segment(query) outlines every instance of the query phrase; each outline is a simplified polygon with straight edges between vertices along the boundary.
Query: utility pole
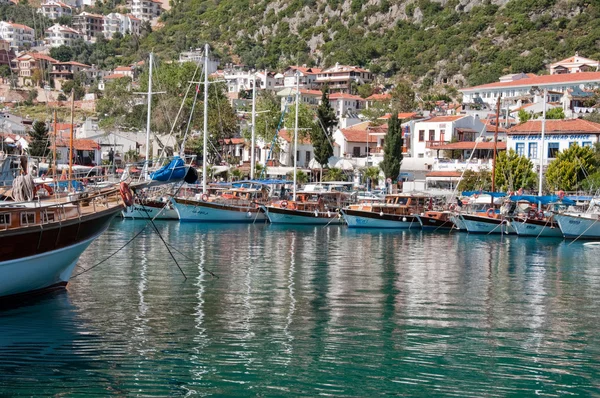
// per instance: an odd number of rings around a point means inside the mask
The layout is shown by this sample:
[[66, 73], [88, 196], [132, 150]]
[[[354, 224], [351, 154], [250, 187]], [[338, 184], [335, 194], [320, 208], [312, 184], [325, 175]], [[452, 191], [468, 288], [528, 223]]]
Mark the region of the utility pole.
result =
[[[496, 113], [496, 120], [494, 138], [493, 160], [492, 165], [492, 185], [491, 190], [493, 194], [495, 191], [495, 172], [497, 153], [497, 143], [499, 124], [499, 118], [501, 102], [501, 95], [497, 98]], [[492, 194], [491, 199], [491, 203], [493, 207], [494, 198]]]

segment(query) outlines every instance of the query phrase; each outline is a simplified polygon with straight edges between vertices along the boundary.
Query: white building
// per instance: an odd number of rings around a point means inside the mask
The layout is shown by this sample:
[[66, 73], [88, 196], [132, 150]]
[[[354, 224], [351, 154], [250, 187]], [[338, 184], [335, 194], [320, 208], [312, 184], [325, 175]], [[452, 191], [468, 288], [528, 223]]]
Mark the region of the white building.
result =
[[[594, 89], [600, 87], [600, 72], [582, 72], [578, 73], [557, 74], [538, 76], [527, 74], [507, 75], [503, 81], [467, 88], [458, 90], [463, 94], [463, 103], [480, 104], [491, 109], [495, 109], [498, 98], [502, 98], [501, 104], [503, 108], [508, 105], [512, 110], [528, 103], [542, 102], [544, 96], [539, 94], [545, 90], [559, 98], [570, 90], [577, 89]], [[569, 108], [568, 103], [563, 106]], [[549, 98], [549, 103], [554, 99]]]
[[[296, 87], [296, 74], [299, 73], [299, 87], [303, 89], [312, 89], [316, 87], [317, 74], [320, 73], [321, 69], [315, 68], [309, 68], [305, 66], [300, 67], [294, 66], [290, 66], [281, 74], [276, 83], [280, 83], [282, 85], [277, 88], [292, 88]], [[278, 77], [276, 74], [276, 78]]]
[[46, 30], [44, 40], [46, 44], [51, 47], [58, 47], [63, 45], [67, 46], [71, 46], [74, 40], [81, 38], [84, 36], [78, 31], [66, 26], [56, 24]]
[[525, 156], [531, 160], [535, 167], [539, 170], [539, 150], [543, 151], [544, 160], [543, 164], [545, 168], [551, 161], [555, 159], [558, 153], [567, 149], [571, 146], [576, 144], [580, 146], [591, 146], [600, 141], [600, 124], [580, 119], [571, 119], [567, 120], [546, 120], [545, 127], [544, 141], [542, 144], [541, 137], [542, 120], [538, 120], [528, 121], [522, 124], [512, 127], [508, 132], [507, 145], [507, 149], [515, 150], [517, 154]]
[[162, 12], [162, 2], [159, 0], [132, 0], [132, 6], [131, 10], [133, 15], [143, 21], [149, 21], [160, 16]]
[[[329, 96], [330, 106], [335, 112], [338, 118], [347, 116], [348, 115], [357, 115], [361, 110], [365, 108], [366, 100], [359, 96], [343, 93], [331, 93]], [[320, 93], [320, 91], [316, 91]]]
[[583, 72], [598, 71], [600, 65], [599, 61], [579, 56], [579, 54], [575, 52], [575, 56], [559, 61], [550, 65], [550, 74], [555, 74], [578, 73]]
[[141, 27], [141, 20], [138, 18], [130, 14], [110, 13], [104, 17], [103, 34], [108, 39], [112, 39], [117, 32], [123, 35], [128, 33], [132, 35], [139, 35]]
[[59, 1], [50, 0], [46, 2], [41, 5], [40, 12], [45, 16], [52, 20], [54, 20], [64, 16], [71, 17], [73, 14], [73, 8], [69, 5]]
[[[322, 94], [320, 91], [316, 90], [300, 89], [300, 103], [309, 106], [319, 106]], [[290, 106], [295, 103], [296, 93], [296, 88], [286, 88], [277, 92], [277, 96], [281, 98], [281, 109], [283, 110], [287, 101], [288, 107], [288, 111]]]
[[369, 71], [356, 66], [339, 65], [337, 62], [334, 66], [318, 71], [315, 82], [319, 89], [327, 84], [331, 93], [337, 92], [350, 93], [353, 83], [360, 84], [370, 83], [373, 79], [373, 74]]
[[27, 26], [20, 24], [13, 23], [4, 21], [0, 21], [0, 38], [9, 42], [11, 48], [19, 49], [25, 47], [30, 47], [34, 45], [35, 41], [35, 30]]

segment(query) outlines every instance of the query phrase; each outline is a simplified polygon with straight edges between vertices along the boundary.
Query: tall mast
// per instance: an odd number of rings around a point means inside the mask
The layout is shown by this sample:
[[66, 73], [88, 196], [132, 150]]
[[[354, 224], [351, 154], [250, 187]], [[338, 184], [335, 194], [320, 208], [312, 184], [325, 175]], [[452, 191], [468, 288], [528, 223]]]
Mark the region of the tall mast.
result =
[[56, 181], [57, 183], [57, 170], [56, 153], [56, 149], [57, 127], [57, 117], [56, 108], [54, 111], [54, 122], [53, 133], [54, 131], [53, 138], [53, 170], [54, 182], [55, 186], [57, 186]]
[[539, 184], [538, 195], [541, 196], [543, 187], [543, 172], [544, 150], [545, 131], [546, 113], [546, 105], [547, 89], [543, 89], [543, 111], [541, 129], [541, 145], [539, 150], [540, 152], [540, 159]]
[[294, 160], [294, 165], [293, 186], [293, 200], [296, 201], [296, 194], [297, 172], [297, 155], [298, 125], [299, 101], [299, 73], [297, 70], [296, 75], [296, 96], [295, 119], [294, 142], [294, 154], [293, 152]]
[[69, 165], [68, 178], [70, 186], [73, 187], [72, 178], [73, 155], [73, 149], [74, 131], [73, 127], [74, 117], [74, 98], [75, 90], [73, 90], [72, 93], [71, 107], [70, 128], [69, 152]]
[[203, 194], [207, 194], [207, 140], [208, 118], [208, 54], [209, 46], [206, 42], [204, 53], [204, 104], [203, 127]]
[[252, 125], [251, 132], [251, 162], [250, 179], [253, 180], [255, 172], [255, 130], [256, 108], [256, 74], [254, 74], [253, 79], [252, 105], [252, 117], [251, 121]]
[[[491, 189], [492, 193], [495, 192], [495, 170], [497, 154], [497, 143], [499, 123], [500, 105], [501, 95], [497, 98], [496, 115], [496, 120], [494, 138], [493, 163], [492, 161], [492, 185]], [[491, 200], [493, 205], [493, 195]]]
[[148, 83], [147, 104], [147, 115], [146, 138], [146, 148], [145, 155], [144, 174], [144, 178], [148, 181], [148, 173], [150, 154], [149, 146], [150, 144], [151, 117], [152, 88], [153, 61], [153, 55], [152, 51], [149, 55], [149, 79]]

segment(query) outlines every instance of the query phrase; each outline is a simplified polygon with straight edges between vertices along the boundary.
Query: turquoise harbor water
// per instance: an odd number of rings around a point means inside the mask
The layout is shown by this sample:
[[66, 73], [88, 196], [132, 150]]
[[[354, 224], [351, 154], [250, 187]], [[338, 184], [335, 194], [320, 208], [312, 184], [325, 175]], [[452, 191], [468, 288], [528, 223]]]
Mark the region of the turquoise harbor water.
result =
[[[600, 395], [600, 249], [561, 241], [414, 231], [365, 231], [334, 227], [301, 227], [293, 229], [266, 225], [204, 225], [164, 222], [156, 224], [165, 237], [195, 262], [175, 253], [188, 279], [184, 279], [156, 234], [149, 228], [132, 243], [106, 263], [72, 280], [68, 290], [31, 301], [21, 307], [0, 309], [0, 391], [1, 395], [110, 396], [177, 396], [190, 395], [239, 396], [373, 396], [377, 395], [474, 397]], [[79, 264], [87, 268], [118, 248], [144, 225], [143, 221], [118, 221], [84, 253]], [[203, 267], [219, 275], [213, 279]]]

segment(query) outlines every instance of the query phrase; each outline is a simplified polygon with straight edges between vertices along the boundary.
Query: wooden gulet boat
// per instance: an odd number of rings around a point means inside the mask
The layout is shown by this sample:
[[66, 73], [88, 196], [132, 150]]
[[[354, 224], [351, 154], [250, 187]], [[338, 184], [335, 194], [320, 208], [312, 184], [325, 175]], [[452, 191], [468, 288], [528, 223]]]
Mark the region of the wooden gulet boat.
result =
[[338, 211], [345, 203], [344, 203], [350, 196], [341, 192], [299, 192], [296, 196], [296, 200], [282, 200], [261, 207], [272, 224], [292, 224], [315, 225], [341, 225], [343, 222]]
[[386, 228], [409, 229], [421, 229], [421, 221], [416, 213], [425, 208], [425, 204], [426, 196], [418, 196], [407, 194], [395, 194], [391, 195], [386, 195], [383, 203], [366, 203], [350, 205], [342, 209], [343, 216], [349, 228]]

